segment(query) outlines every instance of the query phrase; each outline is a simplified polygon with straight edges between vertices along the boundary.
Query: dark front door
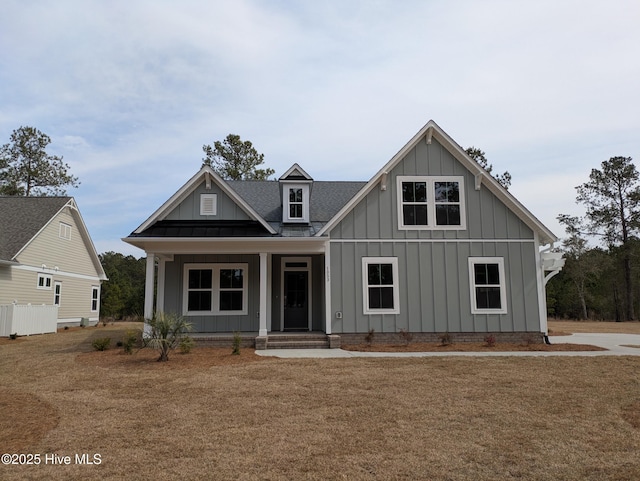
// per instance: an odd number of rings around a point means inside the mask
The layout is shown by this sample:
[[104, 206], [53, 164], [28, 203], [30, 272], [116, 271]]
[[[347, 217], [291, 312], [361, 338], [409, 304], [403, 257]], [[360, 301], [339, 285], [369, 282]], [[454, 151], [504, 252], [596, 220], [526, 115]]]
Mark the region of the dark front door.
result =
[[308, 330], [308, 271], [284, 271], [284, 330]]

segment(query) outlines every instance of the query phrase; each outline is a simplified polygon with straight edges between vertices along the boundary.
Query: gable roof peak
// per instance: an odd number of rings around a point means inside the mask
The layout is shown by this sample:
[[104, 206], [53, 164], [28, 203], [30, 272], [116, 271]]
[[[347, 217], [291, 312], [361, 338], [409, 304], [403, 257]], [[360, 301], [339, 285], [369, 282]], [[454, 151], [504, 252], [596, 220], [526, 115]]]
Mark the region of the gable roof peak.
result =
[[172, 196], [160, 207], [142, 224], [132, 233], [139, 234], [156, 222], [164, 220], [180, 202], [181, 202], [200, 185], [204, 182], [206, 189], [210, 189], [213, 183], [216, 185], [228, 196], [251, 218], [257, 221], [267, 229], [272, 235], [277, 232], [230, 186], [228, 182], [219, 175], [209, 165], [203, 165], [199, 171], [194, 175]]
[[286, 181], [290, 180], [303, 181], [313, 181], [313, 178], [303, 169], [296, 162], [279, 178], [279, 181]]

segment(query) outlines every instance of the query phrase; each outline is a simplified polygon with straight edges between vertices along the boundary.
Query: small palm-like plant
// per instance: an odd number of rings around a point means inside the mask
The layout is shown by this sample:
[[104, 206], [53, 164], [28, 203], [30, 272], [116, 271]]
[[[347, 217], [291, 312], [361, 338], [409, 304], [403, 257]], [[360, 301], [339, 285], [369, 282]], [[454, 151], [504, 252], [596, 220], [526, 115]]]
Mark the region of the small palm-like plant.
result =
[[168, 361], [169, 352], [177, 347], [187, 331], [188, 333], [192, 328], [192, 324], [183, 317], [174, 313], [156, 313], [152, 319], [145, 320], [148, 326], [145, 332], [145, 341], [146, 345], [159, 351], [160, 355], [157, 361]]

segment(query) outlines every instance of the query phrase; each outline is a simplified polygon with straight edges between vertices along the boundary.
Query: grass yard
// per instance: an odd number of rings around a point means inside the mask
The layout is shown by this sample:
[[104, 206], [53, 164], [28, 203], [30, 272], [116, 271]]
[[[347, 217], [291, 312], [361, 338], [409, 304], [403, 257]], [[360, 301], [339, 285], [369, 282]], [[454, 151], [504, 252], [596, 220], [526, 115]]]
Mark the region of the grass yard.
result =
[[[115, 348], [104, 352], [92, 351], [91, 340], [108, 335], [117, 341], [130, 326], [119, 324], [0, 342], [0, 453], [28, 453], [41, 455], [41, 465], [0, 465], [0, 479], [131, 480], [215, 479], [262, 480], [404, 479], [447, 480], [640, 480], [640, 357], [467, 358], [353, 359], [286, 360], [258, 357], [248, 348], [238, 356], [232, 356], [229, 349], [196, 348], [190, 355], [172, 354], [168, 363], [154, 363], [155, 353], [142, 351], [130, 356]], [[100, 465], [75, 465], [75, 454], [100, 455]], [[71, 465], [45, 464], [45, 454], [71, 457]]]
[[550, 335], [560, 335], [568, 333], [617, 333], [640, 334], [640, 321], [626, 322], [609, 322], [587, 321], [566, 321], [548, 320], [548, 326], [550, 331]]

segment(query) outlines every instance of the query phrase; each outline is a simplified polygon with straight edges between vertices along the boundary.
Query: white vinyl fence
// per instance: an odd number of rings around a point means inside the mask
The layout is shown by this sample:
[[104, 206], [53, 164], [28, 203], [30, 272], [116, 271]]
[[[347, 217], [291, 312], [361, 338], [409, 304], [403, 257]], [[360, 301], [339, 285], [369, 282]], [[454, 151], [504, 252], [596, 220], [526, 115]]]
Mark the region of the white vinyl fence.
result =
[[55, 333], [57, 330], [58, 306], [46, 305], [19, 305], [12, 304], [0, 306], [0, 337], [7, 337], [12, 334], [25, 335], [48, 333]]

